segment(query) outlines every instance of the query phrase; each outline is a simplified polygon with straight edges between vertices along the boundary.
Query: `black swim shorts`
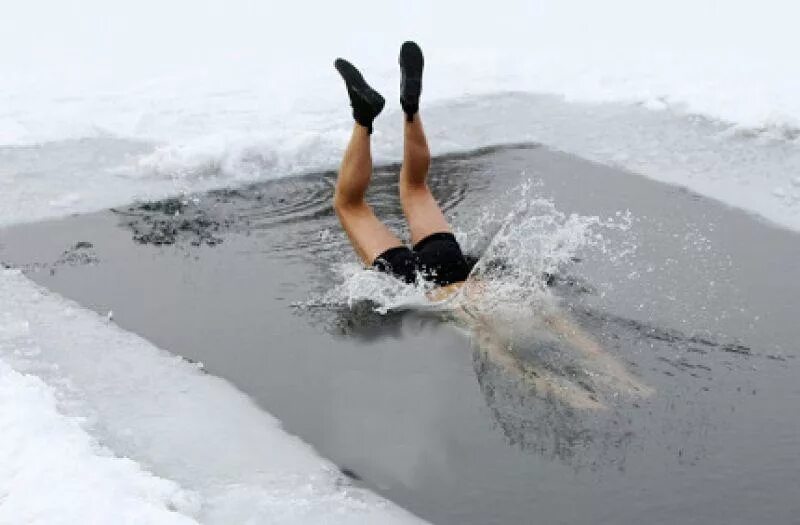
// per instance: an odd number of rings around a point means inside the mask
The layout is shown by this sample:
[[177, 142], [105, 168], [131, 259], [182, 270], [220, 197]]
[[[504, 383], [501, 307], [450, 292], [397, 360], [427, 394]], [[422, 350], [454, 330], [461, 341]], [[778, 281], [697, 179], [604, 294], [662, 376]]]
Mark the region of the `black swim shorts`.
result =
[[390, 274], [405, 282], [410, 284], [415, 282], [419, 273], [424, 280], [434, 283], [439, 286], [444, 286], [465, 280], [469, 274], [470, 270], [469, 266], [454, 235], [448, 232], [433, 233], [421, 240], [410, 249], [405, 246], [390, 248], [377, 257], [373, 263], [373, 267], [380, 271]]

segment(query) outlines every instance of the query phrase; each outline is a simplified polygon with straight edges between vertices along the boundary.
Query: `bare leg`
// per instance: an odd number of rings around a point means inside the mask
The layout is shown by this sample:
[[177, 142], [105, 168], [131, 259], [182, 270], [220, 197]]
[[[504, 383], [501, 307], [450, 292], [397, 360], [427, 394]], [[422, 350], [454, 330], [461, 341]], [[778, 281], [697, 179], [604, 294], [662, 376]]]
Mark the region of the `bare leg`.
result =
[[334, 205], [337, 215], [355, 250], [365, 264], [371, 265], [380, 254], [390, 248], [403, 245], [401, 241], [377, 218], [371, 208], [365, 201], [365, 194], [372, 175], [372, 162], [370, 146], [370, 136], [367, 127], [355, 123], [350, 141], [344, 155], [337, 180], [334, 197]]
[[427, 184], [427, 177], [430, 164], [430, 153], [419, 113], [415, 113], [410, 122], [404, 118], [404, 156], [400, 175], [399, 190], [402, 207], [411, 232], [411, 243], [415, 244], [429, 235], [440, 232], [451, 232], [450, 227]]

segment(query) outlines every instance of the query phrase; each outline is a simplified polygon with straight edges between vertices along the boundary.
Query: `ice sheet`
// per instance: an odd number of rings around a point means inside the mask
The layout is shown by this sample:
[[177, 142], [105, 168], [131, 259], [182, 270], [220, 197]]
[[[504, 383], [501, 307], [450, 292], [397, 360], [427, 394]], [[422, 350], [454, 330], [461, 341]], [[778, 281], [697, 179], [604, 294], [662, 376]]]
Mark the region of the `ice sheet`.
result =
[[159, 349], [96, 314], [37, 287], [14, 269], [0, 272], [0, 435], [0, 523], [190, 523], [196, 520], [203, 523], [414, 523], [416, 518], [367, 491], [351, 486], [335, 466], [318, 456], [312, 448], [283, 430], [279, 422], [224, 380], [205, 374], [199, 367]]

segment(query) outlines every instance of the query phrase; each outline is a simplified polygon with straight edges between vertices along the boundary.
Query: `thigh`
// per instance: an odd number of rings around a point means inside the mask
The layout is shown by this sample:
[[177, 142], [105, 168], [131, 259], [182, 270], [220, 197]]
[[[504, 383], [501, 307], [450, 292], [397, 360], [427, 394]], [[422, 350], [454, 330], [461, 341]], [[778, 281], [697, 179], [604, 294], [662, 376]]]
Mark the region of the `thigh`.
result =
[[400, 190], [401, 203], [410, 231], [412, 245], [435, 233], [452, 231], [449, 224], [435, 199], [426, 185], [407, 185], [401, 183]]
[[372, 265], [377, 257], [388, 249], [402, 245], [400, 239], [384, 224], [378, 219], [367, 204], [345, 207], [336, 209], [338, 217], [356, 252], [366, 265]]

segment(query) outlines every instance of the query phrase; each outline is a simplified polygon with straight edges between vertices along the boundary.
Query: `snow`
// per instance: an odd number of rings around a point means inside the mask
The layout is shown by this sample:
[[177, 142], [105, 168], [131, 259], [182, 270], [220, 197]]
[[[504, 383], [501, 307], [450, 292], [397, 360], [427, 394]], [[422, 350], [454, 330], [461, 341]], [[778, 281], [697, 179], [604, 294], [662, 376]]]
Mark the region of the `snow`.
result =
[[87, 523], [150, 523], [181, 524], [196, 523], [192, 516], [198, 512], [197, 495], [183, 489], [174, 482], [157, 477], [145, 471], [132, 460], [113, 456], [84, 431], [78, 418], [65, 416], [58, 411], [57, 392], [35, 376], [20, 374], [0, 361], [0, 436], [0, 523], [60, 524]]
[[[493, 2], [343, 0], [339, 2], [155, 1], [122, 2], [33, 0], [5, 6], [0, 28], [0, 226], [94, 210], [127, 202], [336, 167], [351, 124], [344, 90], [331, 65], [336, 55], [351, 58], [388, 100], [386, 114], [377, 119], [373, 150], [377, 161], [397, 160], [401, 153], [396, 55], [402, 40], [418, 39], [427, 55], [423, 113], [434, 153], [459, 151], [489, 144], [531, 141], [687, 188], [800, 231], [800, 77], [794, 40], [800, 5], [789, 0], [674, 1], [500, 0]], [[205, 522], [353, 523], [404, 522], [415, 519], [376, 496], [343, 483], [335, 468], [230, 385], [118, 328], [111, 322], [41, 289], [14, 271], [1, 271], [0, 292], [0, 523]]]
[[38, 287], [16, 270], [2, 270], [0, 277], [0, 427], [0, 523], [291, 523], [415, 523], [416, 518], [370, 492], [350, 486], [337, 469], [301, 440], [283, 431], [279, 422], [228, 383], [114, 325], [105, 318]]
[[[400, 42], [411, 37], [421, 41], [427, 58], [423, 111], [437, 153], [503, 142], [536, 139], [547, 145], [602, 162], [611, 162], [659, 180], [678, 184], [755, 213], [785, 227], [800, 229], [800, 193], [791, 183], [799, 168], [800, 80], [792, 38], [800, 5], [789, 0], [692, 2], [510, 0], [486, 3], [404, 1], [380, 3], [354, 0], [325, 4], [312, 2], [268, 3], [177, 0], [166, 5], [152, 0], [110, 5], [99, 0], [74, 3], [21, 2], [0, 23], [0, 66], [5, 73], [0, 92], [0, 166], [0, 224], [34, 220], [125, 203], [134, 198], [159, 196], [336, 167], [351, 123], [343, 87], [331, 64], [337, 54], [351, 58], [388, 100], [387, 113], [376, 122], [376, 159], [395, 160], [400, 157], [397, 54]], [[500, 109], [488, 95], [507, 95]], [[531, 94], [550, 96], [531, 107]], [[603, 117], [603, 130], [592, 121], [594, 113]]]

